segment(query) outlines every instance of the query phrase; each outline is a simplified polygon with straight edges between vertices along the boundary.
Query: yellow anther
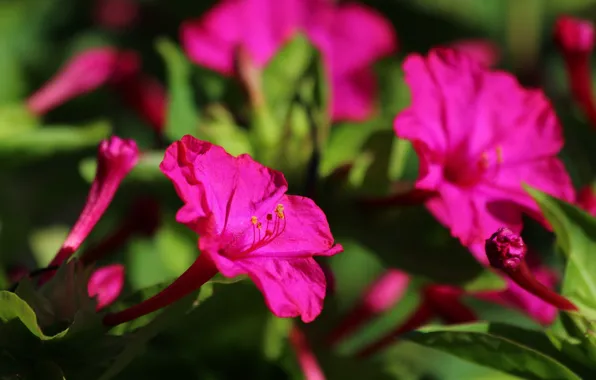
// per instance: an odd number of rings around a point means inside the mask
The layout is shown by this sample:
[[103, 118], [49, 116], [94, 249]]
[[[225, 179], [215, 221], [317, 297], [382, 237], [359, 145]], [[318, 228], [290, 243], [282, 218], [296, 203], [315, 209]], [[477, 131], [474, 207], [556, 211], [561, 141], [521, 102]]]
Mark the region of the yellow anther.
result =
[[258, 218], [256, 216], [252, 216], [251, 218], [251, 222], [253, 225], [257, 225], [258, 221]]
[[284, 219], [285, 215], [284, 214], [284, 207], [282, 204], [278, 204], [275, 209], [275, 212], [279, 219]]
[[499, 163], [499, 164], [503, 162], [503, 155], [502, 148], [501, 146], [497, 146], [496, 149], [496, 155], [497, 163]]

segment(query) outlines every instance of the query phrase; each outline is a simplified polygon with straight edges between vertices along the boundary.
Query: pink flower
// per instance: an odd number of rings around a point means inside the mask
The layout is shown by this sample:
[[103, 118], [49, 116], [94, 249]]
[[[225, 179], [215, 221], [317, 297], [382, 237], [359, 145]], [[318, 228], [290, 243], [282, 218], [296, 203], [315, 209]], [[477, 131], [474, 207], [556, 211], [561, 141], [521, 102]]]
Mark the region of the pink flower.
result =
[[87, 50], [70, 59], [54, 77], [28, 99], [27, 104], [30, 110], [35, 114], [42, 115], [54, 108], [74, 98], [94, 90], [106, 83], [110, 78], [114, 70], [118, 57], [118, 52], [110, 48], [97, 48]]
[[409, 276], [405, 273], [396, 269], [390, 269], [383, 274], [366, 289], [363, 296], [355, 307], [329, 335], [328, 340], [331, 344], [335, 344], [358, 328], [367, 321], [390, 309], [402, 298], [406, 291], [409, 284]]
[[124, 285], [124, 266], [117, 264], [113, 264], [96, 269], [91, 276], [88, 283], [88, 293], [89, 297], [97, 297], [97, 303], [96, 310], [98, 311], [114, 302], [120, 294]]
[[562, 163], [556, 156], [563, 145], [562, 131], [551, 105], [540, 91], [523, 89], [512, 76], [503, 72], [487, 70], [467, 55], [451, 49], [433, 49], [426, 58], [414, 53], [405, 60], [404, 69], [412, 94], [412, 105], [396, 117], [394, 126], [397, 136], [411, 141], [420, 160], [419, 175], [415, 188], [439, 193], [426, 202], [428, 210], [466, 246], [479, 245], [480, 249], [471, 249], [484, 264], [488, 263], [483, 251], [484, 240], [503, 225], [517, 232], [521, 231], [523, 210], [538, 218], [542, 218], [538, 207], [521, 186], [523, 182], [566, 200], [574, 200], [574, 191], [569, 177]]
[[304, 322], [310, 322], [321, 312], [326, 288], [325, 275], [312, 256], [330, 256], [343, 251], [341, 245], [335, 244], [324, 213], [308, 198], [286, 194], [287, 183], [282, 173], [263, 166], [247, 155], [231, 156], [223, 148], [187, 135], [168, 147], [160, 168], [172, 182], [184, 205], [177, 213], [176, 219], [200, 235], [199, 242], [201, 254], [192, 266], [172, 284], [154, 297], [119, 313], [106, 316], [104, 324], [116, 325], [154, 311], [195, 290], [219, 271], [227, 278], [247, 274], [263, 294], [268, 307], [279, 317], [301, 317]]
[[181, 30], [181, 39], [188, 55], [196, 63], [207, 67], [226, 75], [234, 74], [237, 47], [241, 46], [247, 50], [256, 64], [262, 68], [283, 45], [299, 32], [304, 32], [316, 47], [322, 51], [327, 69], [331, 76], [333, 97], [332, 114], [334, 119], [348, 119], [361, 120], [367, 118], [373, 110], [376, 84], [371, 65], [377, 60], [396, 51], [396, 38], [390, 23], [379, 14], [371, 9], [359, 4], [336, 5], [332, 0], [223, 0], [199, 19], [184, 23]]
[[590, 60], [590, 56], [594, 48], [595, 38], [594, 26], [591, 22], [566, 16], [562, 16], [557, 21], [555, 25], [555, 40], [564, 58], [568, 78], [570, 82], [571, 92], [573, 96], [592, 123], [596, 126], [596, 108], [592, 91], [592, 84]]
[[[87, 200], [79, 217], [60, 249], [48, 266], [62, 265], [80, 246], [95, 226], [111, 202], [121, 182], [137, 163], [139, 155], [138, 149], [134, 140], [122, 139], [115, 136], [101, 142], [98, 150], [96, 175], [89, 192]], [[54, 273], [49, 273], [41, 278], [42, 283], [51, 277]]]

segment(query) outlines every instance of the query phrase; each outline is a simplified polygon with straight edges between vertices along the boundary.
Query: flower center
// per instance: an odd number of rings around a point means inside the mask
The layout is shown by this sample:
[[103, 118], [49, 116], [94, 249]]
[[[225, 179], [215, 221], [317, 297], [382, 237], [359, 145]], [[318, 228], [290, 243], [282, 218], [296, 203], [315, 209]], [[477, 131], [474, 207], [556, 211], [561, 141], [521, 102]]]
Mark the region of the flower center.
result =
[[467, 187], [475, 185], [483, 179], [488, 174], [492, 173], [496, 174], [500, 166], [503, 162], [503, 154], [501, 146], [497, 146], [493, 151], [484, 151], [476, 162], [460, 156], [455, 159], [448, 159], [443, 172], [444, 178], [449, 182], [462, 187]]
[[257, 216], [250, 217], [251, 221], [253, 233], [253, 240], [251, 244], [243, 253], [246, 254], [254, 251], [270, 243], [278, 237], [285, 231], [286, 225], [286, 219], [284, 211], [284, 207], [282, 204], [278, 204], [272, 213], [268, 213], [265, 218], [266, 220], [264, 226]]

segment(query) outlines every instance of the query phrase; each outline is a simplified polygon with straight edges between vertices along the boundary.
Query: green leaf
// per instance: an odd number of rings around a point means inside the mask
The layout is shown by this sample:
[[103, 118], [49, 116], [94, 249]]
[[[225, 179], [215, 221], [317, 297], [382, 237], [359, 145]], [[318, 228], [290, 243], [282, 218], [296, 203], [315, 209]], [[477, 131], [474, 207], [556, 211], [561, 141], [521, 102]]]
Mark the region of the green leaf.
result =
[[199, 121], [199, 115], [196, 107], [192, 89], [191, 78], [192, 68], [191, 64], [181, 50], [172, 42], [166, 39], [159, 39], [156, 45], [159, 52], [167, 65], [168, 83], [168, 99], [169, 99], [165, 132], [166, 136], [171, 140], [177, 140], [187, 134], [196, 135], [198, 131]]
[[0, 320], [4, 325], [14, 320], [18, 320], [35, 336], [41, 340], [47, 340], [52, 338], [44, 334], [37, 322], [37, 318], [35, 313], [31, 307], [27, 303], [14, 293], [7, 291], [0, 291]]
[[36, 159], [60, 153], [91, 147], [97, 145], [99, 141], [109, 136], [111, 129], [110, 125], [105, 122], [97, 122], [82, 127], [60, 126], [45, 126], [42, 128], [29, 130], [0, 139], [0, 156], [5, 157], [11, 157], [14, 161], [19, 162], [24, 159]]
[[[130, 173], [126, 176], [125, 180], [149, 182], [162, 181], [166, 181], [167, 179], [160, 170], [159, 166], [164, 156], [164, 152], [160, 151], [148, 151], [150, 152], [145, 152], [140, 156], [137, 164]], [[87, 182], [91, 183], [95, 176], [97, 165], [96, 158], [92, 157], [81, 160], [79, 167], [80, 174]]]
[[[544, 380], [580, 380], [579, 376], [555, 359], [537, 350], [539, 340], [541, 345], [546, 341], [540, 334], [508, 326], [503, 329], [515, 329], [513, 336], [500, 336], [502, 325], [495, 329], [490, 323], [477, 323], [469, 325], [462, 325], [451, 327], [430, 327], [404, 335], [404, 339], [445, 352], [463, 359], [527, 379]], [[523, 343], [514, 339], [524, 340]], [[540, 338], [534, 342], [533, 338]]]
[[584, 313], [592, 319], [596, 318], [596, 261], [593, 257], [596, 250], [596, 219], [586, 212], [571, 204], [553, 197], [530, 187], [525, 186], [526, 191], [533, 197], [552, 226], [557, 238], [557, 243], [565, 257], [567, 261], [561, 293], [571, 299], [580, 309]]

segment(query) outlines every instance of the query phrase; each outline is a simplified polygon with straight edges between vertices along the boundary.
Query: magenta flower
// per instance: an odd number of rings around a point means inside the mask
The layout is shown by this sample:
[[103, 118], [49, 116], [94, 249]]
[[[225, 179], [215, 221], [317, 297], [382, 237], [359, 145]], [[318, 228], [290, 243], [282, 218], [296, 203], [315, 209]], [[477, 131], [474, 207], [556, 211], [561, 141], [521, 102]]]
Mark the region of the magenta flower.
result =
[[596, 107], [592, 90], [590, 56], [594, 48], [595, 38], [594, 26], [591, 22], [566, 16], [561, 16], [557, 21], [555, 25], [555, 40], [564, 58], [567, 73], [570, 83], [571, 93], [591, 122], [596, 126]]
[[276, 316], [283, 317], [301, 316], [303, 322], [310, 322], [321, 312], [326, 286], [325, 275], [312, 256], [330, 256], [343, 251], [341, 245], [334, 243], [325, 215], [312, 200], [300, 196], [286, 195], [287, 183], [282, 173], [263, 166], [247, 155], [231, 156], [223, 148], [187, 135], [168, 147], [160, 168], [173, 183], [184, 205], [177, 213], [176, 219], [200, 235], [199, 242], [201, 253], [195, 263], [170, 286], [154, 297], [119, 313], [108, 315], [104, 321], [107, 325], [117, 325], [163, 307], [196, 289], [218, 272], [229, 278], [247, 274], [263, 294], [267, 305]]
[[194, 62], [226, 75], [234, 74], [237, 47], [241, 46], [248, 51], [255, 64], [262, 67], [271, 59], [276, 52], [298, 32], [303, 32], [323, 54], [325, 63], [332, 80], [332, 115], [335, 120], [343, 119], [360, 120], [367, 118], [373, 111], [376, 86], [372, 65], [377, 60], [394, 52], [397, 46], [395, 34], [389, 22], [370, 8], [357, 4], [335, 5], [333, 0], [224, 0], [198, 19], [184, 23], [181, 29], [181, 39], [188, 55]]
[[94, 90], [106, 83], [111, 77], [116, 65], [118, 58], [118, 52], [110, 48], [97, 48], [85, 51], [70, 59], [54, 77], [28, 99], [27, 104], [30, 111], [38, 115], [42, 115], [56, 107], [74, 98]]
[[[134, 140], [122, 139], [116, 136], [112, 137], [100, 143], [97, 156], [97, 166], [96, 175], [89, 192], [87, 200], [77, 221], [70, 231], [65, 241], [49, 265], [53, 266], [60, 265], [68, 259], [80, 246], [95, 226], [111, 202], [121, 182], [137, 163], [139, 156], [138, 148]], [[41, 278], [41, 283], [45, 282], [54, 273], [49, 273]]]
[[98, 311], [112, 304], [119, 296], [124, 286], [124, 274], [125, 270], [123, 265], [118, 264], [112, 264], [96, 269], [89, 279], [88, 286], [88, 294], [91, 298], [96, 297], [97, 301], [96, 311]]
[[[419, 177], [415, 185], [418, 190], [435, 191], [438, 195], [426, 201], [427, 209], [466, 246], [478, 245], [480, 249], [471, 249], [483, 263], [488, 263], [483, 251], [484, 240], [503, 224], [518, 233], [522, 226], [522, 210], [541, 220], [539, 208], [521, 186], [523, 182], [562, 199], [574, 200], [574, 191], [570, 179], [562, 163], [556, 156], [563, 145], [562, 131], [551, 105], [540, 91], [523, 89], [512, 76], [503, 72], [489, 70], [467, 55], [451, 49], [434, 49], [425, 57], [415, 54], [407, 58], [403, 68], [412, 93], [412, 105], [396, 117], [394, 126], [397, 136], [411, 141], [420, 160]], [[530, 141], [533, 148], [527, 149]]]

